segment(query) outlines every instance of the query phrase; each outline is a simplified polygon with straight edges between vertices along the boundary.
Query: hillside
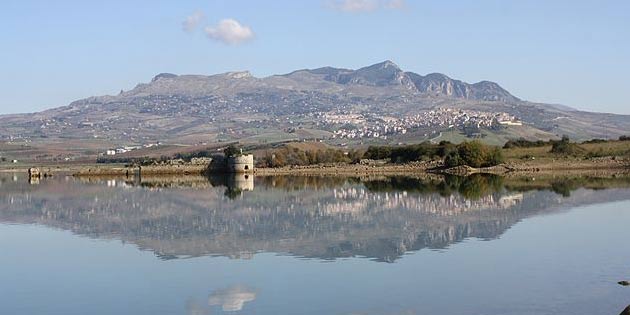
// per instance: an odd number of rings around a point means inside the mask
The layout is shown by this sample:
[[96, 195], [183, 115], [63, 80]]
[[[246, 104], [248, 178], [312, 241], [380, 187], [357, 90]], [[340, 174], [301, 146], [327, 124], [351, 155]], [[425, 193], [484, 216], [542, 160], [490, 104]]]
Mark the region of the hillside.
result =
[[68, 105], [36, 113], [0, 116], [0, 141], [18, 145], [59, 147], [62, 143], [73, 143], [73, 148], [81, 147], [93, 154], [111, 147], [134, 146], [158, 143], [176, 145], [206, 144], [230, 141], [258, 144], [297, 140], [320, 140], [333, 145], [362, 145], [376, 143], [409, 143], [442, 138], [461, 140], [476, 137], [498, 144], [512, 138], [549, 139], [566, 133], [574, 140], [617, 137], [630, 131], [630, 116], [577, 111], [568, 107], [527, 102], [511, 94], [496, 83], [488, 81], [468, 83], [437, 73], [422, 75], [404, 71], [390, 60], [355, 70], [329, 67], [299, 70], [286, 74], [257, 78], [246, 72], [232, 72], [208, 76], [161, 73], [150, 81], [113, 96], [98, 96], [76, 101]]

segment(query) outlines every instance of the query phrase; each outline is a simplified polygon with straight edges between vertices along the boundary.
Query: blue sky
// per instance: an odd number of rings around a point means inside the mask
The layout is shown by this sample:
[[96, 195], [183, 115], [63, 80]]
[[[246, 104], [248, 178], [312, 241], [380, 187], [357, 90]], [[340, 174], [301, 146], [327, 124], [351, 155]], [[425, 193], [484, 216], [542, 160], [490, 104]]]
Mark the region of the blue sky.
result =
[[74, 100], [94, 95], [116, 94], [122, 89], [128, 90], [162, 72], [181, 74], [209, 74], [237, 70], [250, 70], [256, 77], [327, 65], [350, 68], [356, 68], [390, 59], [406, 70], [424, 74], [437, 71], [468, 82], [490, 80], [497, 82], [517, 96], [527, 100], [563, 104], [580, 109], [630, 114], [630, 99], [626, 94], [630, 69], [630, 0], [604, 1], [405, 0], [325, 0], [279, 1], [210, 0], [182, 1], [164, 0], [52, 1], [4, 0], [0, 6], [0, 70], [0, 114], [35, 111], [65, 105]]

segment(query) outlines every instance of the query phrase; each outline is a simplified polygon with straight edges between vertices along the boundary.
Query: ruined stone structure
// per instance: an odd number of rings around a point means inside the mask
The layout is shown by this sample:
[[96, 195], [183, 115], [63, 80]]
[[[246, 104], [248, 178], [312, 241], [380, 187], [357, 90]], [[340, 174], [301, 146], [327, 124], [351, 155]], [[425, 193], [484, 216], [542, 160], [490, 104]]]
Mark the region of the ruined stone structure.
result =
[[228, 177], [227, 182], [228, 187], [232, 189], [236, 189], [240, 191], [254, 191], [254, 175], [244, 174], [236, 174], [236, 175]]
[[232, 156], [227, 158], [227, 171], [234, 173], [249, 173], [253, 172], [254, 168], [254, 158], [252, 154], [245, 154], [241, 155]]
[[41, 175], [40, 169], [38, 168], [29, 168], [28, 171], [29, 177], [32, 178], [39, 178]]

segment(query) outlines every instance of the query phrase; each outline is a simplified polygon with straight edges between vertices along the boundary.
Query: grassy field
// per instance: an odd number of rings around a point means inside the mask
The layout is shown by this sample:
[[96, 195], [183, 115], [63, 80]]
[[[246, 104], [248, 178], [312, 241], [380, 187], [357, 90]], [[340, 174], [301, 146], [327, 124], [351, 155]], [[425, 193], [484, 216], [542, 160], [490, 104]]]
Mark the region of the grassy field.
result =
[[482, 129], [481, 131], [482, 137], [478, 138], [472, 138], [468, 137], [460, 130], [453, 129], [442, 132], [442, 135], [433, 139], [433, 142], [448, 141], [456, 144], [467, 141], [479, 140], [488, 145], [503, 146], [509, 139], [519, 139], [521, 138], [531, 140], [541, 140], [545, 141], [560, 138], [553, 134], [544, 132], [527, 126], [511, 126], [501, 130], [490, 130]]

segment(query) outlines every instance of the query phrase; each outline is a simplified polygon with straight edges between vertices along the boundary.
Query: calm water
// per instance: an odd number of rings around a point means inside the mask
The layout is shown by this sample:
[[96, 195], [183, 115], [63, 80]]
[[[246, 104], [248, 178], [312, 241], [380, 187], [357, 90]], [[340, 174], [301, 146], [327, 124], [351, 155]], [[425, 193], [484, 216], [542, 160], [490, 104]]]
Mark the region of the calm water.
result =
[[627, 236], [630, 219], [630, 178], [601, 179], [569, 178], [505, 179], [493, 177], [413, 179], [409, 178], [325, 178], [309, 177], [165, 178], [80, 180], [62, 177], [31, 183], [21, 176], [0, 175], [0, 314], [393, 314], [617, 314], [630, 303], [630, 289], [616, 285], [617, 281], [630, 279], [630, 243]]

